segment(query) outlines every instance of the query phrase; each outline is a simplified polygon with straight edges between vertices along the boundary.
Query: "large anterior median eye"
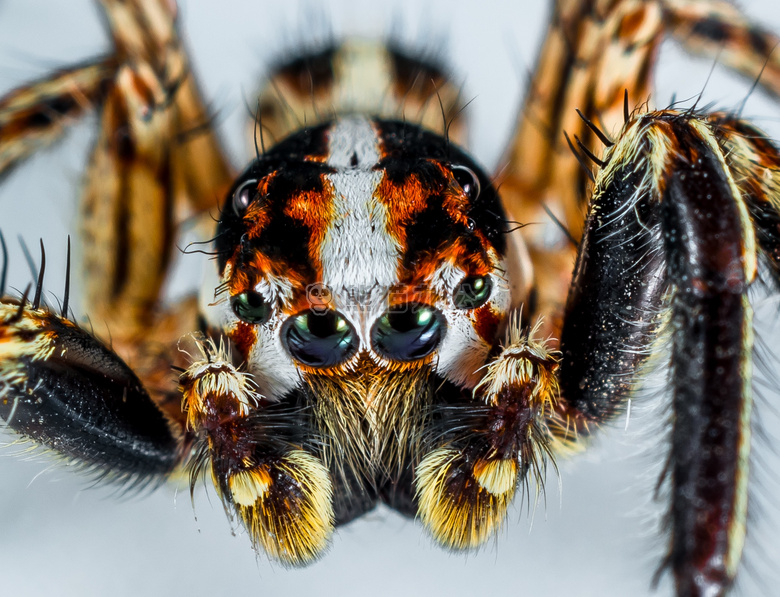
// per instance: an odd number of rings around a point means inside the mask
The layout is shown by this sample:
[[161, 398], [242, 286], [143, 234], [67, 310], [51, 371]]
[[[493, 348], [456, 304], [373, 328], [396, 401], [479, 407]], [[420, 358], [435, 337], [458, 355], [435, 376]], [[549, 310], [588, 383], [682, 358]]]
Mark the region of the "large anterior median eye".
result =
[[429, 306], [416, 303], [410, 303], [392, 307], [374, 324], [371, 334], [372, 345], [378, 353], [392, 360], [409, 361], [423, 358], [435, 350], [441, 341], [445, 327], [444, 319], [440, 312]]
[[491, 294], [492, 284], [490, 277], [486, 276], [469, 276], [462, 280], [455, 290], [453, 297], [454, 306], [460, 309], [473, 309], [480, 306], [485, 303]]
[[281, 334], [282, 340], [291, 356], [302, 364], [313, 367], [328, 367], [336, 365], [346, 360], [356, 352], [359, 343], [356, 333], [348, 321], [337, 312], [330, 310], [323, 312], [316, 312], [311, 310], [300, 313], [289, 318], [283, 326]]
[[256, 324], [261, 324], [267, 321], [271, 312], [271, 307], [261, 294], [253, 291], [248, 291], [231, 297], [231, 305], [235, 315], [245, 322]]

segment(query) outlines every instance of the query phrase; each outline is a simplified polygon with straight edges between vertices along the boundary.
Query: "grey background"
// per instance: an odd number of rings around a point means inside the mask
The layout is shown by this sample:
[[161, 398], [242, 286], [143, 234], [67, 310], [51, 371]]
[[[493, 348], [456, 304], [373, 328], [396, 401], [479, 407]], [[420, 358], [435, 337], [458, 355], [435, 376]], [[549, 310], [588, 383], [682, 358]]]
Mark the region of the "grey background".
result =
[[[561, 464], [561, 493], [554, 473], [548, 475], [547, 493], [537, 506], [517, 505], [498, 538], [475, 554], [455, 555], [435, 547], [418, 524], [381, 509], [338, 531], [326, 557], [305, 570], [286, 570], [254, 555], [242, 530], [232, 530], [213, 491], [197, 490], [193, 507], [186, 489], [167, 486], [146, 497], [116, 499], [108, 489], [88, 489], [85, 481], [45, 457], [11, 458], [12, 446], [0, 461], [0, 593], [8, 595], [221, 595], [226, 594], [421, 595], [511, 594], [601, 596], [649, 595], [650, 579], [664, 549], [664, 539], [656, 532], [663, 507], [650, 496], [665, 455], [663, 400], [644, 399], [635, 404], [628, 426], [624, 419], [609, 426], [588, 453]], [[449, 60], [473, 101], [467, 110], [472, 122], [471, 148], [478, 159], [493, 169], [510, 133], [527, 68], [532, 66], [546, 16], [545, 2], [399, 1], [372, 2], [294, 2], [284, 9], [273, 2], [228, 0], [221, 2], [182, 2], [182, 22], [207, 97], [219, 110], [223, 137], [236, 165], [249, 157], [244, 134], [244, 98], [251, 97], [269, 60], [296, 46], [326, 37], [329, 25], [337, 35], [351, 33], [377, 37], [393, 33], [414, 47], [435, 47]], [[13, 246], [11, 285], [22, 288], [30, 277], [19, 255], [15, 236], [22, 235], [32, 247], [42, 235], [50, 252], [47, 288], [61, 295], [66, 234], [76, 229], [73, 208], [93, 129], [88, 121], [56, 148], [36, 157], [0, 187], [0, 226]], [[95, 7], [86, 0], [0, 0], [0, 93], [60, 66], [106, 51], [109, 45]], [[770, 439], [755, 441], [763, 466], [753, 471], [754, 502], [771, 516], [753, 520], [748, 548], [749, 577], [741, 586], [743, 594], [775, 594], [780, 547], [776, 515], [778, 459], [770, 444], [780, 445], [775, 374], [760, 390], [755, 418]], [[686, 58], [673, 44], [663, 48], [656, 104], [665, 105], [676, 91], [678, 99], [696, 96], [704, 87], [704, 101], [731, 108], [743, 99], [750, 85], [716, 68], [705, 88], [711, 62]], [[779, 108], [757, 93], [750, 98], [744, 113], [780, 139]], [[752, 0], [741, 4], [753, 17], [780, 32], [780, 10], [775, 0]], [[176, 295], [197, 285], [198, 259], [182, 265], [168, 293]], [[777, 299], [757, 298], [765, 340], [771, 343], [778, 331], [769, 327], [778, 306]], [[660, 594], [669, 594], [668, 578], [663, 581]], [[771, 370], [777, 371], [777, 361], [765, 356]]]

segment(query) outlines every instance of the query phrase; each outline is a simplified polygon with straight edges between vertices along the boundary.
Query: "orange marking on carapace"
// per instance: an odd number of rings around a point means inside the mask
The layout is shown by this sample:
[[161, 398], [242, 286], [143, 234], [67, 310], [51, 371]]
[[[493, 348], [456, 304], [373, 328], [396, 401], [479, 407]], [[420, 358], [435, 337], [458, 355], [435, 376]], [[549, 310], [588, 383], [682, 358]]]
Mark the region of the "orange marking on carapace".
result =
[[[256, 201], [251, 203], [244, 214], [243, 219], [247, 226], [247, 238], [252, 239], [259, 238], [263, 231], [270, 222], [270, 216], [267, 203], [263, 201]], [[268, 187], [270, 183], [275, 177], [278, 172], [274, 171], [258, 181], [257, 192], [260, 197], [267, 195]]]
[[427, 287], [431, 282], [436, 271], [445, 262], [456, 266], [464, 271], [465, 276], [483, 276], [489, 274], [494, 268], [487, 253], [472, 253], [459, 238], [453, 242], [439, 248], [414, 264], [412, 271], [406, 272], [403, 282], [410, 289], [406, 292], [413, 293], [423, 287]]
[[230, 274], [227, 283], [231, 296], [254, 289], [264, 277], [272, 276], [276, 278], [283, 278], [287, 280], [294, 290], [303, 289], [307, 283], [298, 272], [290, 268], [286, 262], [279, 260], [274, 260], [259, 251], [255, 251], [252, 259], [241, 267], [236, 267], [235, 262], [236, 257], [231, 258], [228, 263], [230, 267], [226, 269]]
[[422, 183], [417, 176], [411, 175], [401, 184], [394, 183], [384, 176], [376, 189], [375, 198], [387, 208], [387, 231], [400, 247], [406, 247], [406, 228], [413, 221], [414, 217], [426, 207], [432, 191]]
[[302, 223], [309, 231], [308, 255], [312, 266], [318, 278], [321, 278], [322, 268], [320, 257], [321, 249], [329, 226], [336, 216], [333, 210], [333, 199], [334, 190], [332, 185], [325, 176], [321, 175], [323, 191], [306, 191], [295, 194], [288, 202], [284, 211], [285, 215]]

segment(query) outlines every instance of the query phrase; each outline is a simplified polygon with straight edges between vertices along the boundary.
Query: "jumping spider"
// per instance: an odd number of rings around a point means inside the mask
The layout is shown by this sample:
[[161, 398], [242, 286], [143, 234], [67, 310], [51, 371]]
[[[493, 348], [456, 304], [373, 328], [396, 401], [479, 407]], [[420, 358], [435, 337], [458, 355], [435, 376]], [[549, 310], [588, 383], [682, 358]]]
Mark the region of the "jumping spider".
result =
[[[536, 315], [540, 313], [546, 313], [548, 316], [546, 320], [546, 325], [550, 326], [552, 333], [557, 329], [554, 320], [555, 311], [547, 309], [541, 306], [545, 304], [545, 290], [549, 290], [549, 293], [555, 294], [554, 288], [555, 288], [554, 280], [552, 281], [548, 279], [544, 284], [544, 286], [536, 289], [535, 298], [532, 293], [526, 289], [519, 292], [525, 293], [521, 301], [520, 301], [523, 305], [525, 313], [526, 322], [530, 320], [532, 323], [534, 320]], [[240, 318], [242, 313], [244, 321], [248, 319], [250, 324], [263, 325], [266, 321], [259, 321], [271, 317], [268, 313], [264, 312], [265, 304], [271, 302], [264, 299], [263, 304], [256, 303], [252, 304], [253, 297], [247, 293], [252, 291], [236, 292], [231, 291], [230, 293], [234, 299], [230, 301], [232, 307], [232, 311]], [[343, 473], [337, 469], [338, 465], [333, 463], [334, 460], [338, 460], [337, 456], [333, 455], [333, 451], [334, 444], [329, 444], [325, 441], [323, 441], [323, 437], [328, 437], [328, 434], [324, 431], [333, 431], [337, 436], [339, 430], [330, 428], [324, 429], [318, 426], [319, 432], [319, 437], [308, 441], [311, 441], [311, 447], [301, 440], [295, 439], [289, 442], [296, 445], [303, 445], [316, 453], [319, 454], [318, 450], [322, 450], [321, 451], [321, 457], [332, 464], [331, 471], [332, 475], [337, 478], [341, 477], [343, 481], [346, 476], [352, 475], [355, 471]], [[585, 116], [591, 120], [599, 130], [606, 131], [610, 138], [614, 139], [619, 136], [618, 133], [620, 126], [614, 124], [615, 119], [610, 120], [609, 115], [604, 113], [604, 110], [588, 109], [582, 107], [586, 104], [571, 105], [572, 110], [576, 107], [581, 107], [585, 112]], [[588, 184], [579, 168], [568, 153], [565, 158], [561, 157], [561, 163], [565, 165], [565, 168], [561, 166], [561, 169], [556, 169], [556, 172], [561, 172], [566, 171], [572, 175], [572, 180], [576, 179], [578, 182], [574, 182], [570, 181], [566, 183], [560, 183], [556, 182], [556, 184], [566, 185], [569, 191], [573, 193], [580, 193], [584, 188], [588, 187]], [[580, 121], [577, 121], [575, 116], [574, 124], [565, 127], [569, 132], [580, 131], [579, 137], [583, 139], [590, 150], [597, 153], [597, 159], [605, 159], [605, 154], [599, 154], [598, 152], [604, 148], [600, 147], [596, 147], [596, 137], [598, 134]], [[134, 354], [134, 347], [127, 347], [123, 346], [123, 342], [124, 338], [120, 328], [128, 322], [125, 320], [114, 325], [109, 325], [109, 330], [114, 339], [114, 345], [118, 351], [128, 360], [132, 362], [133, 358], [140, 359], [140, 355]], [[465, 164], [469, 170], [476, 171], [472, 164], [468, 163], [464, 163], [466, 159], [457, 161], [459, 162], [453, 165], [461, 167], [458, 171], [457, 168], [452, 168], [452, 180], [459, 185], [467, 197], [469, 196], [469, 185], [473, 187], [478, 185], [474, 185], [473, 179], [469, 180], [470, 173], [462, 169]], [[555, 224], [550, 224], [551, 220], [547, 218], [547, 225], [537, 227], [537, 229], [544, 229], [546, 234], [552, 234], [554, 240], [558, 241], [562, 239], [555, 237], [556, 230], [560, 235], [566, 233], [572, 233], [575, 237], [576, 242], [578, 234], [574, 229], [577, 224], [564, 219], [563, 226], [559, 227]], [[427, 312], [429, 317], [425, 321], [431, 320], [440, 322], [437, 325], [444, 331], [440, 332], [441, 337], [434, 342], [434, 343], [438, 349], [438, 343], [441, 343], [446, 336], [445, 334], [449, 333], [452, 339], [452, 333], [448, 330], [458, 329], [458, 324], [449, 319], [447, 319], [446, 323], [440, 319], [437, 320], [438, 314], [431, 311]], [[450, 546], [455, 547], [463, 546], [466, 544], [470, 544], [471, 539], [466, 538], [465, 544], [459, 543], [460, 539], [451, 535], [447, 535], [446, 529], [443, 532], [440, 525], [438, 532], [436, 529], [436, 523], [431, 521], [430, 515], [427, 520], [427, 525], [434, 528], [434, 534], [438, 534], [440, 540], [450, 544]], [[237, 205], [239, 214], [242, 207], [249, 207], [249, 205], [242, 205], [241, 193], [237, 192], [239, 188], [238, 185], [231, 194], [229, 192], [230, 199], [226, 202], [223, 197], [222, 201], [221, 201], [223, 208], [230, 208], [231, 206], [235, 209]], [[645, 109], [637, 107], [646, 98], [642, 97], [632, 97], [629, 98], [629, 113], [632, 118], [639, 118], [639, 114]], [[456, 104], [448, 105], [446, 95], [440, 91], [439, 96], [436, 100], [440, 101], [442, 95], [445, 95], [441, 110], [445, 112], [445, 119], [449, 121], [456, 111]], [[233, 505], [237, 504], [241, 505], [241, 500], [244, 499], [247, 488], [243, 485], [241, 490], [231, 490], [228, 486], [228, 490], [232, 492], [227, 502], [232, 502]], [[252, 393], [248, 393], [249, 399], [242, 401], [240, 400], [238, 404], [239, 406], [238, 410], [241, 415], [243, 410], [249, 411], [255, 406], [254, 402], [259, 399]], [[370, 344], [376, 349], [379, 342], [376, 338], [374, 334], [372, 334], [370, 330], [376, 329], [377, 322], [380, 322], [381, 316], [374, 317], [374, 323], [366, 328], [367, 332], [364, 339], [361, 335], [361, 339], [365, 342], [366, 338], [372, 337]], [[413, 297], [414, 298], [406, 299], [404, 304], [412, 303], [419, 306], [420, 304], [427, 305], [426, 301], [431, 300], [421, 295], [414, 294], [418, 292], [418, 285], [414, 285]], [[519, 214], [514, 216], [513, 221], [526, 225], [531, 223], [535, 224], [537, 220], [541, 220], [545, 218], [525, 217]], [[192, 419], [189, 422], [189, 426], [190, 430], [195, 430], [200, 426], [212, 432], [214, 431], [209, 427], [210, 423], [204, 423], [204, 420]], [[458, 295], [458, 293], [455, 289], [460, 287], [460, 284], [467, 278], [471, 278], [470, 282], [480, 278], [484, 278], [484, 276], [475, 275], [471, 276], [466, 276], [455, 284], [451, 284], [452, 288], [449, 288], [453, 297]], [[426, 434], [415, 429], [416, 430], [409, 431], [410, 434], [416, 437], [419, 435], [424, 447], [426, 442], [434, 441], [431, 438], [436, 436], [436, 434], [426, 435]], [[390, 487], [394, 489], [402, 484], [399, 480], [401, 475], [396, 476], [394, 473], [389, 475], [391, 482]], [[395, 360], [391, 357], [398, 356], [392, 351], [395, 349], [388, 349], [385, 344], [385, 347], [374, 351], [381, 353], [383, 350], [385, 358], [389, 355], [391, 358], [388, 360]], [[572, 438], [566, 430], [569, 429], [568, 423], [561, 423], [561, 426], [564, 430], [561, 437], [567, 442]], [[104, 300], [102, 305], [98, 305], [99, 308], [98, 310], [101, 314], [101, 318], [110, 321], [112, 316], [103, 314], [99, 309], [106, 309], [110, 311], [111, 305], [106, 306]], [[474, 381], [467, 379], [463, 378], [457, 380], [460, 384], [465, 386], [469, 389], [474, 386]], [[179, 82], [174, 75], [170, 86], [165, 88], [164, 91], [173, 90], [177, 90]], [[529, 239], [533, 239], [535, 232], [533, 226], [526, 226], [524, 234], [527, 234]], [[210, 322], [207, 317], [207, 322], [212, 324], [211, 326], [205, 326], [205, 331], [218, 338], [218, 334], [213, 331], [213, 318]], [[350, 443], [346, 441], [347, 435], [341, 438], [342, 441], [338, 442], [337, 447], [348, 449], [355, 446], [348, 446], [344, 444]], [[419, 466], [421, 466], [421, 462], [424, 462], [424, 456], [417, 454], [411, 459]], [[353, 155], [347, 155], [349, 165], [351, 165], [353, 161], [357, 161], [357, 166], [361, 165], [360, 158], [363, 156], [357, 156], [357, 160], [353, 160]], [[355, 129], [351, 132], [347, 131], [346, 136], [354, 139], [360, 136], [356, 131], [360, 129]], [[392, 497], [388, 497], [385, 493], [381, 493], [381, 491], [386, 491], [386, 489], [373, 487], [373, 489], [380, 491], [382, 497], [390, 501], [394, 501]], [[546, 213], [546, 209], [549, 209], [555, 213], [556, 210], [554, 205], [551, 209], [549, 202], [545, 202], [543, 206], [544, 210], [540, 213]], [[257, 479], [253, 479], [251, 485], [256, 489], [258, 485], [263, 485], [265, 481], [263, 476], [260, 483]], [[435, 425], [439, 425], [436, 427], [437, 431], [441, 431], [444, 437], [446, 437], [446, 430], [437, 420]], [[485, 473], [481, 475], [483, 480], [487, 478], [486, 475], [495, 479], [502, 476], [498, 474]], [[465, 236], [470, 230], [471, 224], [469, 223], [467, 219], [463, 224], [465, 227], [463, 233]], [[548, 331], [544, 329], [536, 333], [538, 334], [538, 339], [544, 339]], [[11, 329], [17, 329], [13, 327], [17, 322], [13, 320], [13, 316], [9, 316], [9, 320], [8, 327]], [[487, 284], [491, 286], [491, 293], [495, 287], [496, 281], [489, 277]], [[478, 186], [483, 192], [487, 188], [486, 181], [481, 180]], [[454, 438], [446, 438], [448, 442], [454, 446], [460, 438]], [[360, 446], [355, 444], [359, 446], [358, 454], [366, 454], [366, 445]], [[475, 427], [479, 425], [470, 420], [469, 425], [470, 432], [473, 432]], [[317, 416], [322, 420], [327, 419], [328, 413], [320, 412]], [[262, 126], [270, 127], [271, 125], [269, 122], [272, 118], [267, 116]], [[354, 323], [354, 318], [348, 317], [342, 320], [347, 321], [347, 325], [353, 325]], [[306, 366], [310, 366], [316, 368], [321, 366], [320, 362], [313, 365], [309, 362], [302, 362]], [[645, 215], [644, 213], [636, 220], [641, 222], [643, 226], [646, 224], [646, 220], [642, 217]], [[404, 102], [407, 107], [413, 103], [408, 97], [404, 97]], [[570, 273], [571, 262], [570, 255], [565, 258], [569, 258], [569, 269], [562, 269], [566, 274]], [[290, 326], [284, 328], [282, 324], [279, 324], [283, 334], [290, 330]], [[307, 559], [308, 554], [304, 554], [302, 558], [297, 555], [289, 559]], [[607, 383], [614, 381], [614, 378], [609, 378], [605, 377], [600, 379]], [[418, 478], [422, 478], [425, 476], [420, 473], [421, 470], [429, 470], [427, 469], [420, 469], [416, 469]], [[135, 306], [136, 298], [133, 298], [129, 307], [130, 311]], [[421, 419], [420, 425], [424, 428], [428, 424], [427, 419], [423, 420]], [[394, 433], [398, 428], [399, 423], [396, 421], [392, 426]], [[483, 222], [477, 221], [476, 224], [476, 229], [479, 231]], [[417, 486], [418, 496], [424, 495], [424, 491]], [[352, 355], [349, 351], [345, 351], [341, 356], [351, 357]], [[621, 80], [621, 85], [628, 87], [631, 87], [625, 83], [625, 75]], [[589, 166], [595, 173], [600, 169], [590, 164]], [[96, 326], [96, 333], [101, 334], [100, 327], [100, 322]], [[527, 464], [528, 460], [527, 458], [525, 459], [521, 459], [520, 464], [522, 465]], [[485, 195], [477, 192], [476, 197], [485, 199]], [[630, 88], [631, 92], [641, 96], [641, 93], [638, 93], [636, 89]], [[611, 258], [614, 256], [608, 252], [605, 255], [605, 264], [607, 257]], [[565, 355], [564, 356], [564, 360], [561, 365], [565, 371], [566, 366]], [[491, 485], [491, 482], [486, 481], [481, 485], [483, 488], [487, 485]], [[294, 351], [290, 349], [288, 344], [286, 349], [292, 356]], [[184, 349], [193, 352], [193, 348], [191, 347], [183, 346]], [[91, 291], [87, 288], [86, 291], [87, 295], [94, 299], [95, 297], [89, 294]], [[242, 308], [242, 303], [236, 306], [236, 301], [240, 301], [244, 301], [245, 304]], [[403, 361], [410, 361], [413, 359], [404, 357], [399, 360]], [[52, 261], [51, 248], [49, 257], [50, 269]], [[242, 360], [241, 358], [237, 358], [235, 364], [236, 365], [240, 364]], [[281, 559], [288, 559], [284, 554], [285, 553], [280, 552]], [[452, 135], [454, 139], [455, 136], [455, 129], [457, 125], [453, 126]], [[191, 400], [189, 404], [190, 408], [188, 414], [193, 412]], [[261, 543], [263, 543], [263, 537], [254, 537]], [[22, 314], [30, 313], [29, 305]], [[383, 468], [388, 469], [392, 467], [386, 462]], [[474, 299], [474, 294], [479, 295], [479, 292], [471, 292], [471, 298]], [[151, 110], [152, 119], [155, 116], [156, 112], [155, 110]], [[95, 303], [99, 303], [101, 297], [98, 297], [98, 300], [95, 300], [92, 306], [94, 307]], [[436, 309], [439, 313], [445, 311], [437, 306]], [[266, 390], [259, 392], [265, 396], [269, 391]], [[172, 356], [167, 364], [171, 365], [174, 359]], [[197, 371], [190, 367], [189, 373], [191, 374]], [[353, 495], [360, 492], [354, 490], [348, 494]], [[236, 296], [247, 295], [241, 299], [235, 299]], [[264, 543], [267, 547], [273, 551], [273, 545], [268, 545]], [[581, 157], [583, 155], [582, 150], [574, 146], [580, 153]], [[520, 336], [516, 335], [514, 339], [516, 344]], [[481, 520], [489, 519], [491, 517], [487, 515], [483, 518], [479, 519]], [[463, 413], [457, 410], [456, 414], [460, 417]], [[654, 316], [656, 312], [652, 309], [648, 309]], [[238, 339], [234, 337], [233, 342], [239, 344]], [[89, 305], [87, 305], [85, 311], [91, 311]], [[471, 373], [467, 372], [463, 375], [467, 376], [475, 372], [471, 371]], [[475, 458], [477, 457], [469, 454], [467, 460], [470, 458]], [[256, 180], [251, 177], [255, 175], [252, 173], [248, 176], [252, 180]], [[354, 347], [349, 349], [352, 350], [358, 351], [358, 347]], [[140, 473], [144, 471], [136, 470], [131, 473]], [[266, 142], [270, 148], [271, 143], [266, 138]], [[348, 337], [345, 344], [350, 345], [350, 341]], [[414, 448], [423, 451], [427, 448], [423, 447], [421, 448]], [[622, 112], [622, 101], [619, 102], [621, 110], [618, 111]], [[482, 536], [481, 531], [477, 533], [478, 538]], [[189, 331], [195, 330], [196, 326], [192, 326]], [[13, 426], [14, 418], [9, 415]], [[552, 390], [551, 395], [557, 395], [557, 392], [553, 391]], [[374, 479], [375, 484], [380, 485], [382, 484]], [[103, 333], [104, 338], [108, 338], [108, 334]], [[552, 352], [548, 350], [548, 356], [552, 356]], [[563, 219], [559, 213], [558, 215], [558, 220]], [[362, 270], [357, 273], [365, 273], [367, 270]], [[33, 299], [32, 291], [28, 298]], [[250, 311], [245, 310], [247, 305], [249, 305]], [[262, 311], [262, 317], [258, 316], [259, 311]], [[426, 518], [424, 513], [423, 513], [422, 517], [425, 522]], [[684, 118], [674, 117], [678, 120], [684, 120]], [[226, 482], [230, 485], [229, 479], [234, 477], [229, 477]], [[584, 138], [586, 135], [590, 136], [589, 140]], [[192, 440], [197, 443], [199, 437]], [[392, 329], [393, 327], [392, 322], [388, 324]], [[544, 443], [541, 438], [537, 443]], [[653, 286], [649, 285], [643, 288], [646, 289]], [[404, 510], [403, 504], [402, 503], [399, 507]], [[609, 169], [609, 164], [604, 168], [601, 169]], [[351, 498], [346, 502], [353, 503]], [[47, 279], [47, 287], [51, 284]], [[533, 328], [529, 327], [525, 331], [529, 331]], [[554, 365], [550, 365], [550, 369], [554, 369]], [[272, 424], [276, 425], [276, 420], [274, 419]], [[460, 424], [460, 418], [455, 422]], [[189, 128], [185, 133], [190, 134]], [[254, 197], [250, 197], [250, 201], [254, 200]], [[248, 356], [243, 354], [241, 356], [245, 358]], [[459, 448], [467, 452], [466, 448]], [[86, 449], [83, 456], [87, 456]], [[405, 494], [401, 496], [403, 502]], [[615, 75], [615, 72], [606, 74]], [[104, 267], [113, 267], [111, 264]], [[402, 289], [405, 292], [410, 290], [408, 289]], [[470, 308], [476, 309], [479, 305]], [[452, 428], [458, 427], [457, 425], [453, 425]], [[329, 447], [332, 452], [327, 452]], [[162, 105], [166, 102], [158, 102]], [[549, 238], [543, 242], [545, 242], [549, 242]], [[547, 245], [541, 245], [544, 249]], [[456, 308], [462, 308], [456, 304]], [[58, 312], [56, 308], [54, 308], [54, 312]], [[632, 320], [632, 323], [636, 323], [636, 320]], [[422, 326], [422, 325], [418, 320], [418, 325]], [[522, 351], [516, 353], [522, 355]], [[403, 317], [400, 313], [399, 311], [399, 317]], [[225, 487], [223, 486], [223, 492], [225, 492]], [[230, 213], [223, 210], [223, 213]], [[50, 246], [47, 239], [47, 246]], [[346, 310], [346, 307], [343, 307], [342, 310]], [[342, 314], [343, 314], [343, 311], [337, 311]], [[457, 177], [455, 172], [459, 172]], [[652, 225], [647, 227], [652, 229]], [[363, 302], [359, 306], [363, 307]], [[180, 358], [177, 354], [175, 358]], [[427, 358], [424, 354], [422, 358]], [[565, 261], [563, 257], [560, 260]], [[256, 319], [256, 321], [251, 321], [252, 319]], [[225, 358], [225, 364], [228, 364]], [[430, 97], [434, 96], [429, 93]], [[246, 214], [241, 215], [243, 218]], [[338, 324], [337, 320], [334, 325]], [[480, 473], [475, 476], [479, 477]], [[627, 5], [630, 3], [622, 3]], [[568, 119], [568, 115], [564, 118]], [[588, 133], [588, 131], [592, 131], [592, 133]], [[556, 143], [561, 140], [559, 138]], [[262, 180], [261, 176], [258, 180]], [[589, 192], [587, 196], [591, 196]], [[582, 225], [580, 221], [578, 225]], [[652, 232], [648, 233], [652, 236]], [[652, 239], [655, 240], [659, 240], [660, 243], [660, 239]], [[440, 244], [438, 248], [442, 248]], [[627, 268], [625, 269], [629, 270], [632, 268]], [[548, 295], [546, 299], [550, 299]], [[31, 387], [35, 387], [34, 383]], [[560, 400], [560, 396], [556, 399]], [[431, 426], [435, 426], [432, 422]], [[187, 452], [188, 456], [191, 452]], [[401, 464], [405, 464], [404, 460]], [[424, 314], [427, 311], [423, 310]], [[395, 313], [390, 314], [395, 316]], [[576, 414], [573, 418], [576, 419]], [[16, 419], [18, 424], [19, 419]], [[376, 459], [381, 460], [381, 457]], [[358, 465], [357, 469], [361, 468]], [[509, 174], [511, 177], [511, 170]], [[414, 263], [419, 263], [419, 259], [418, 261]], [[415, 358], [415, 362], [417, 362], [416, 357]], [[384, 474], [386, 470], [381, 473]], [[470, 307], [466, 306], [465, 309]], [[636, 107], [636, 113], [634, 110]], [[566, 230], [562, 230], [564, 227]], [[257, 290], [256, 286], [254, 290]], [[124, 316], [127, 313], [123, 313]], [[353, 324], [349, 323], [353, 321]], [[565, 337], [565, 331], [564, 333], [564, 339]], [[73, 350], [72, 346], [70, 350]], [[329, 391], [333, 391], [331, 388]], [[9, 410], [7, 414], [11, 412]], [[448, 410], [445, 414], [448, 414]], [[394, 462], [392, 464], [398, 464]], [[299, 462], [299, 466], [302, 466]], [[463, 177], [465, 172], [465, 177]], [[87, 281], [88, 286], [89, 281]], [[18, 301], [18, 296], [16, 300]], [[487, 325], [483, 323], [482, 325]], [[298, 355], [300, 358], [300, 353]], [[531, 169], [532, 173], [533, 169]], [[391, 457], [391, 459], [395, 457]]]

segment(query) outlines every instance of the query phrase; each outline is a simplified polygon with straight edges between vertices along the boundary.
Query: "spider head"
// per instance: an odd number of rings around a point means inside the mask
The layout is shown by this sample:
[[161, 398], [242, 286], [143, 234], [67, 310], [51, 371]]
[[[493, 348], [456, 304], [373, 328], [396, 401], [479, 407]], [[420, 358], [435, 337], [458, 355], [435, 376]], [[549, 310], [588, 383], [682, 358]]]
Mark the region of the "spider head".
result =
[[213, 309], [209, 319], [227, 331], [249, 363], [250, 370], [261, 372], [273, 387], [260, 389], [275, 395], [299, 383], [300, 375], [344, 375], [370, 361], [379, 370], [396, 371], [427, 368], [459, 384], [473, 385], [509, 307], [509, 292], [503, 261], [506, 244], [506, 222], [493, 186], [474, 161], [444, 139], [411, 124], [359, 118], [346, 118], [300, 132], [256, 159], [235, 183], [224, 207], [218, 228], [217, 243], [223, 298]]

